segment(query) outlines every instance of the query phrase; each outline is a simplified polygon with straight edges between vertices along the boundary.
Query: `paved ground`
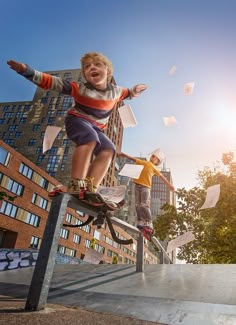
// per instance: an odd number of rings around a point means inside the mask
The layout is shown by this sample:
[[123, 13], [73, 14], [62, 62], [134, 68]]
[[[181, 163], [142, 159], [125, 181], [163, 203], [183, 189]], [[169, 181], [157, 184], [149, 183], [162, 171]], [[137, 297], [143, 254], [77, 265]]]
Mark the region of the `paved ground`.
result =
[[48, 304], [44, 310], [36, 312], [24, 312], [25, 303], [25, 299], [17, 299], [10, 297], [4, 296], [0, 296], [0, 324], [9, 325], [17, 324], [28, 325], [50, 325], [54, 324], [61, 325], [127, 325], [145, 325], [162, 324], [142, 320], [138, 320], [130, 317], [118, 316], [106, 313], [100, 313], [91, 311], [77, 307], [73, 307], [73, 308], [60, 305]]
[[[13, 298], [1, 301], [0, 324], [15, 324], [19, 322], [23, 324], [39, 324], [44, 320], [43, 324], [68, 324], [128, 324], [157, 324], [180, 325], [236, 325], [236, 265], [146, 265], [143, 273], [137, 273], [134, 265], [55, 265], [46, 307], [44, 311], [27, 313], [18, 308], [24, 308], [33, 272], [33, 268], [29, 268], [0, 272], [0, 295], [9, 296]], [[7, 308], [13, 307], [18, 309], [10, 313]]]

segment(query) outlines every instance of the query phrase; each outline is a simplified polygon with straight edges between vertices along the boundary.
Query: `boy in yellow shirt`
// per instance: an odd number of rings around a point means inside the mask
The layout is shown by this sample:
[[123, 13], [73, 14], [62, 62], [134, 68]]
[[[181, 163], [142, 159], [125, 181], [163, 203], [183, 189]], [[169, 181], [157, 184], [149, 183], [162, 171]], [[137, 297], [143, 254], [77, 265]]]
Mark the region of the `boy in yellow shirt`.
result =
[[164, 154], [160, 150], [156, 150], [151, 156], [149, 161], [143, 160], [136, 158], [130, 156], [124, 153], [118, 153], [119, 157], [125, 157], [135, 162], [136, 165], [142, 165], [144, 166], [140, 175], [138, 179], [134, 179], [133, 181], [135, 184], [135, 204], [137, 216], [137, 228], [143, 231], [145, 237], [150, 240], [150, 238], [154, 232], [151, 212], [150, 205], [151, 193], [152, 177], [155, 175], [161, 178], [166, 185], [168, 186], [171, 191], [174, 191], [174, 187], [169, 182], [160, 172], [156, 167], [161, 164], [164, 158]]

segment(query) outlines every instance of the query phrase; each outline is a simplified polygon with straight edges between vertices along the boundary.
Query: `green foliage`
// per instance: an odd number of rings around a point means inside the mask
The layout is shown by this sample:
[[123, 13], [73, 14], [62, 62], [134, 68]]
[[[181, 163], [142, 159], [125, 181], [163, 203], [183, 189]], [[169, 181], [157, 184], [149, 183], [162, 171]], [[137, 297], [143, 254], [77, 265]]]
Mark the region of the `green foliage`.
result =
[[[177, 208], [167, 204], [162, 207], [162, 214], [157, 217], [154, 224], [156, 233], [162, 241], [167, 238], [171, 240], [191, 230], [195, 236], [195, 240], [181, 247], [178, 253], [178, 259], [187, 261], [187, 263], [200, 264], [224, 263], [222, 264], [236, 263], [236, 179], [234, 171], [232, 168], [232, 159], [228, 159], [228, 170], [224, 172], [219, 170], [206, 168], [198, 173], [201, 187], [195, 187], [189, 190], [183, 188], [177, 190]], [[205, 200], [207, 187], [220, 183], [220, 197], [215, 207], [210, 209], [199, 210]]]
[[14, 201], [14, 200], [16, 197], [9, 196], [6, 192], [0, 192], [0, 201], [2, 201], [4, 199], [8, 199], [10, 201]]

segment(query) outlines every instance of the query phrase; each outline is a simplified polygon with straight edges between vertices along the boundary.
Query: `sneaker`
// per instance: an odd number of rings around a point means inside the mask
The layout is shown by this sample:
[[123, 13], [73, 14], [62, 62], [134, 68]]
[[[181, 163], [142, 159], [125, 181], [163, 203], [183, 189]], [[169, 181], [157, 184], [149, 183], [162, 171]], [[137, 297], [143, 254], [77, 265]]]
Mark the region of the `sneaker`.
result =
[[78, 194], [78, 197], [81, 199], [85, 198], [84, 197], [84, 193], [87, 189], [86, 183], [85, 180], [75, 179], [70, 179], [70, 180], [67, 187], [67, 192], [71, 194]]
[[144, 229], [142, 228], [146, 227], [153, 230], [153, 224], [151, 220], [150, 222], [148, 221], [139, 220], [137, 226], [138, 229]]
[[86, 189], [90, 192], [95, 193], [97, 192], [97, 188], [94, 184], [93, 181], [94, 183], [94, 177], [86, 177], [85, 179]]
[[[87, 179], [83, 180], [77, 179], [71, 179], [68, 184], [67, 191], [68, 193], [72, 195], [76, 195], [80, 200], [85, 200], [83, 201], [89, 203], [87, 204], [96, 205], [94, 204], [100, 205], [104, 204], [104, 200], [102, 199], [100, 195], [95, 192], [94, 189], [92, 182], [92, 179]], [[92, 190], [94, 191], [89, 191]]]

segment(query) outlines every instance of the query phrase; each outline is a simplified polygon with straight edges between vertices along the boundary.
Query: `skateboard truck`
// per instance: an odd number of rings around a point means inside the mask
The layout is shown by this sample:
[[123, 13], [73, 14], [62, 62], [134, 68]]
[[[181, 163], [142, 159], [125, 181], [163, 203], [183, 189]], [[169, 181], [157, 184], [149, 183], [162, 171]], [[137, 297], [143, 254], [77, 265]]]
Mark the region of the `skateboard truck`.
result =
[[92, 225], [98, 226], [97, 227], [99, 230], [105, 222], [105, 217], [104, 213], [100, 213], [96, 216], [98, 217], [93, 221]]

